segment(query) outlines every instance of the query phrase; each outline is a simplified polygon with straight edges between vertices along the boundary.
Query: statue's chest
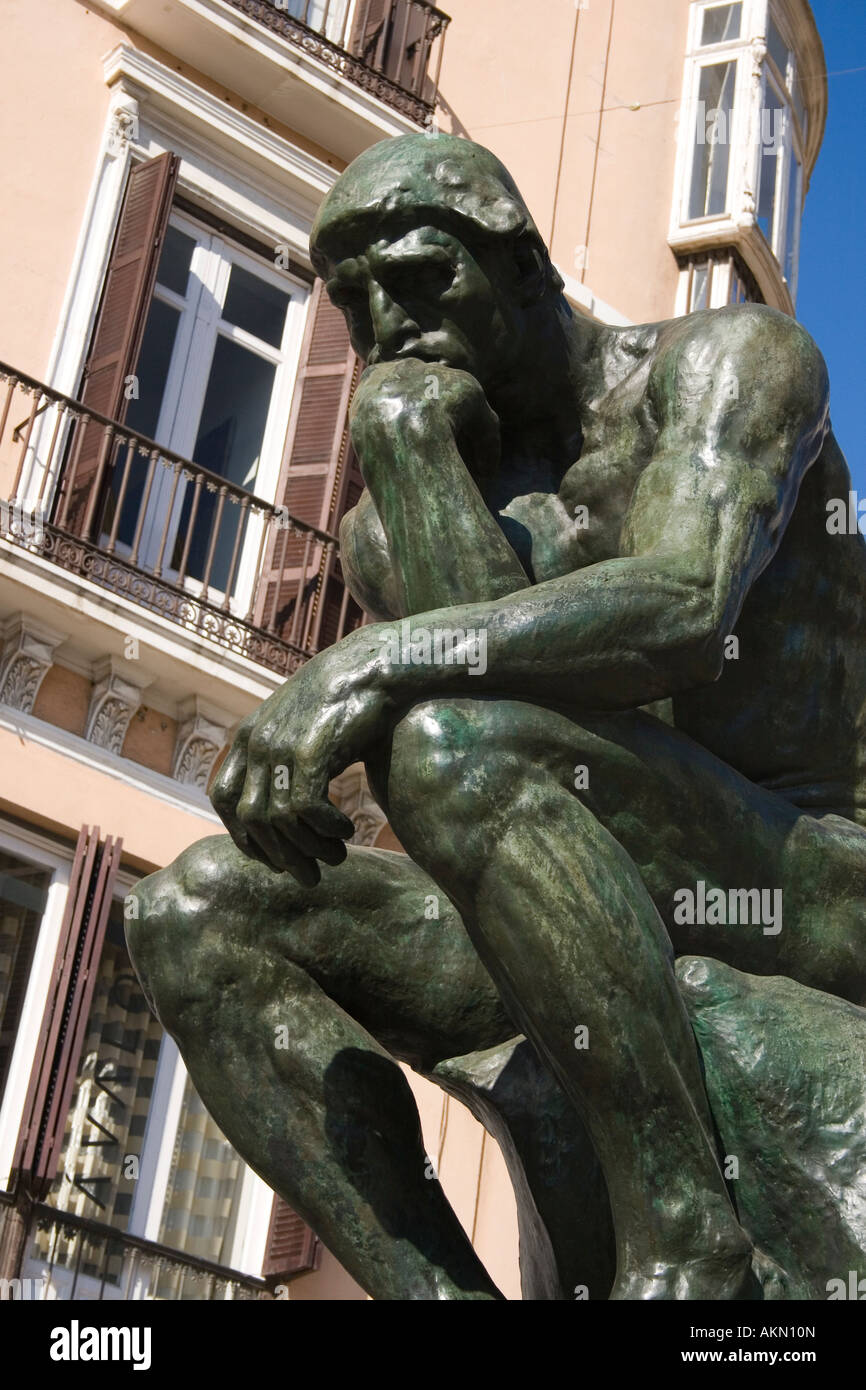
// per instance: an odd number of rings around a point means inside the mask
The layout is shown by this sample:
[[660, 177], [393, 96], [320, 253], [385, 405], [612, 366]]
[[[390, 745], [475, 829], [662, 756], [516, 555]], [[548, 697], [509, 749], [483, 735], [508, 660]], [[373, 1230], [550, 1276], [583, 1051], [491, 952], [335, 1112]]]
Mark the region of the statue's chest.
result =
[[579, 460], [568, 471], [557, 493], [537, 492], [516, 496], [500, 513], [502, 527], [525, 568], [528, 560], [534, 582], [542, 582], [622, 554], [622, 531], [637, 484], [652, 455], [653, 433], [635, 413], [608, 419], [602, 437], [588, 439]]

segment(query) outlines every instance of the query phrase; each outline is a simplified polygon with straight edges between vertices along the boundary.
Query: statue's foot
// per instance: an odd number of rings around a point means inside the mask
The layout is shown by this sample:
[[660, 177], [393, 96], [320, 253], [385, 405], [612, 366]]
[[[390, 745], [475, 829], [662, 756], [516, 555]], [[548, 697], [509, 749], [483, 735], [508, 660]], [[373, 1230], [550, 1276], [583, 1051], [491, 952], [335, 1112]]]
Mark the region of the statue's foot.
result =
[[684, 1301], [697, 1300], [718, 1301], [759, 1300], [763, 1297], [761, 1287], [752, 1270], [752, 1246], [744, 1232], [740, 1231], [731, 1238], [715, 1241], [715, 1249], [690, 1259], [679, 1254], [668, 1262], [656, 1258], [642, 1267], [632, 1266], [619, 1273], [610, 1296], [614, 1300], [663, 1300]]

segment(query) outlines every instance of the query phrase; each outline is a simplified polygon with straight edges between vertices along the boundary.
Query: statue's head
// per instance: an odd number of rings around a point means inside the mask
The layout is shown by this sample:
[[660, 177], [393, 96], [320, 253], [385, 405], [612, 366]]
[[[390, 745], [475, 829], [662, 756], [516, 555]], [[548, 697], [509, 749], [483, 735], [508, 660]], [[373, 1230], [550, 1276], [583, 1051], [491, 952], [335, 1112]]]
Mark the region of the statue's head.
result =
[[528, 316], [542, 304], [561, 304], [562, 283], [526, 206], [507, 170], [491, 152], [472, 142], [444, 134], [416, 134], [381, 142], [364, 151], [343, 173], [322, 203], [311, 234], [311, 258], [331, 297], [346, 316], [355, 350], [370, 363], [408, 355], [470, 370], [485, 386], [527, 350], [525, 335]]

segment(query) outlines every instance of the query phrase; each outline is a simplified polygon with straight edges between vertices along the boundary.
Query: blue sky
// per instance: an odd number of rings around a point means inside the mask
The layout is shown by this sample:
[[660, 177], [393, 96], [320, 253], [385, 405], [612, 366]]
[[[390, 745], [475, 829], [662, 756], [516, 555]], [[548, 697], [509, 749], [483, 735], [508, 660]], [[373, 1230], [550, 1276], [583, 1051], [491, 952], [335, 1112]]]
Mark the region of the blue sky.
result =
[[835, 432], [850, 462], [856, 490], [866, 498], [866, 0], [810, 0], [824, 45], [828, 71], [829, 109], [825, 137], [806, 200], [802, 231], [797, 316], [816, 340], [828, 363], [831, 385], [831, 409]]

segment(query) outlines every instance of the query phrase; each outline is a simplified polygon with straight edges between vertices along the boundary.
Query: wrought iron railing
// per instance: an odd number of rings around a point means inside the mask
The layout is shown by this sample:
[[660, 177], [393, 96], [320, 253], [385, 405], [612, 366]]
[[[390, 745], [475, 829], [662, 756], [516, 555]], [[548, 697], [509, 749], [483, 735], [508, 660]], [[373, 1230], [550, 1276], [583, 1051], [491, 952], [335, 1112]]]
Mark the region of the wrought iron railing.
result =
[[168, 1246], [126, 1234], [107, 1225], [62, 1212], [40, 1202], [32, 1209], [20, 1278], [22, 1295], [45, 1300], [54, 1299], [83, 1301], [124, 1300], [216, 1301], [221, 1300], [269, 1300], [272, 1296], [267, 1281], [178, 1251]]
[[441, 65], [444, 35], [451, 18], [425, 0], [358, 0], [354, 8], [348, 0], [227, 0], [233, 8], [275, 32], [419, 124], [428, 125], [433, 113]]
[[292, 516], [236, 484], [0, 362], [0, 478], [11, 480], [0, 494], [0, 537], [264, 666], [287, 675], [324, 646], [339, 639], [359, 616], [339, 578], [338, 538]]

